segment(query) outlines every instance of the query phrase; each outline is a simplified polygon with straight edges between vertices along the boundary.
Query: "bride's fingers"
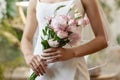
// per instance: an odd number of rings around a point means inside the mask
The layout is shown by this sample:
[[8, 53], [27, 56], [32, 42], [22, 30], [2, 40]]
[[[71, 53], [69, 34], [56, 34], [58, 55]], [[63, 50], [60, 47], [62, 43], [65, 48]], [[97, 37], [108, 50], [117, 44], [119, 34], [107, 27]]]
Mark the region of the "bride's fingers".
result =
[[39, 75], [39, 71], [36, 69], [36, 65], [37, 66], [33, 60], [33, 58], [30, 63], [30, 67], [32, 68], [36, 75]]
[[31, 65], [33, 70], [36, 74], [37, 75], [41, 74], [42, 76], [45, 72], [45, 70], [44, 72], [40, 62], [42, 61], [39, 62], [40, 57], [38, 60], [38, 55], [37, 55], [33, 57], [31, 61]]
[[44, 50], [43, 53], [48, 53], [57, 51], [57, 48], [51, 48]]
[[54, 60], [59, 61], [60, 60], [62, 56], [60, 55], [55, 55], [57, 56], [47, 57], [46, 60], [47, 64], [48, 62], [49, 61]]
[[46, 73], [46, 66], [41, 59], [40, 56], [37, 56], [38, 62], [41, 69], [43, 73]]
[[40, 56], [45, 57], [49, 57], [58, 55], [58, 53], [56, 52], [52, 52], [54, 53], [44, 53]]
[[35, 56], [33, 60], [33, 64], [36, 65], [34, 67], [35, 69], [38, 73], [39, 74], [43, 75], [43, 72], [40, 67], [39, 62], [37, 59], [37, 56]]
[[33, 64], [31, 63], [30, 62], [30, 66], [36, 75], [40, 75], [38, 73], [35, 69]]
[[45, 66], [42, 61], [41, 63], [40, 61], [40, 65], [42, 66], [40, 66], [42, 71], [45, 73], [46, 73]]
[[53, 63], [61, 61], [61, 59], [59, 58], [53, 58], [55, 59], [53, 59], [47, 61], [48, 65], [49, 63]]

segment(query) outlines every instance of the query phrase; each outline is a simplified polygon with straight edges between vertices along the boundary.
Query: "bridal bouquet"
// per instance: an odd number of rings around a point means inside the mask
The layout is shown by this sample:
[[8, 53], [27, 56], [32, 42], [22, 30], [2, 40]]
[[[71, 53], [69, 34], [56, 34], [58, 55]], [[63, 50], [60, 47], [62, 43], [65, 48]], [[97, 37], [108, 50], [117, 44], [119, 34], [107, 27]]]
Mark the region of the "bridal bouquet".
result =
[[[78, 29], [79, 26], [86, 24], [84, 19], [80, 19], [79, 20], [80, 16], [75, 18], [76, 17], [71, 17], [68, 15], [54, 15], [53, 17], [51, 16], [44, 18], [48, 21], [48, 25], [47, 23], [44, 29], [42, 29], [43, 36], [41, 36], [42, 42], [41, 40], [42, 47], [43, 45], [43, 50], [46, 49], [54, 47], [54, 48], [57, 47], [62, 47], [66, 45], [67, 44], [71, 46], [75, 45], [79, 40], [80, 42], [80, 33]], [[36, 80], [34, 79], [38, 76], [34, 74], [36, 73], [34, 73], [30, 76], [29, 80]], [[58, 7], [56, 11], [62, 7], [64, 6], [59, 6], [61, 7]]]

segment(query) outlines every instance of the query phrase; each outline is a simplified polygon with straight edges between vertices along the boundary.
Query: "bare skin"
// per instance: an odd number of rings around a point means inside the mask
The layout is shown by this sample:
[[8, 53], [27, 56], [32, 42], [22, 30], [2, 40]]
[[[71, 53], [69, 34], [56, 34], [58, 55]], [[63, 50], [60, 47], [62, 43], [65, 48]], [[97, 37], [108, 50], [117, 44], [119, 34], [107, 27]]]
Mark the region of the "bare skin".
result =
[[[27, 64], [30, 66], [37, 75], [41, 75], [45, 74], [46, 69], [46, 65], [43, 60], [49, 61], [46, 63], [52, 63], [60, 61], [64, 61], [77, 57], [82, 57], [86, 55], [89, 55], [102, 49], [106, 47], [107, 47], [107, 42], [105, 36], [104, 30], [103, 29], [103, 25], [101, 20], [99, 10], [98, 12], [98, 7], [96, 3], [96, 0], [81, 0], [85, 9], [86, 13], [87, 14], [89, 19], [92, 26], [93, 31], [95, 35], [95, 39], [94, 39], [88, 43], [81, 46], [80, 46], [73, 48], [65, 49], [67, 48], [51, 48], [43, 51], [43, 54], [41, 59], [39, 55], [33, 55], [32, 52], [32, 42], [33, 36], [37, 27], [38, 24], [36, 18], [36, 10], [35, 12], [36, 2], [38, 0], [30, 0], [30, 2], [27, 13], [27, 20], [23, 36], [21, 42], [21, 51], [22, 51]], [[50, 3], [61, 2], [66, 0], [41, 0], [41, 2]]]

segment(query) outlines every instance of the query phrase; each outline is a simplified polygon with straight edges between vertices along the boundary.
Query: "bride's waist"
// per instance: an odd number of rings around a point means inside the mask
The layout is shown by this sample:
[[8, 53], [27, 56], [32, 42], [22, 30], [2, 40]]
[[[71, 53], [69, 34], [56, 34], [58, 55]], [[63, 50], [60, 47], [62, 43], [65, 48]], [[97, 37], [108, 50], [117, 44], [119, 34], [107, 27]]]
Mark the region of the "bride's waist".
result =
[[79, 57], [81, 58], [74, 58], [64, 61], [57, 62], [48, 64], [48, 68], [58, 67], [61, 68], [66, 68], [64, 67], [68, 68], [72, 68], [70, 69], [75, 68], [76, 68], [76, 66], [80, 64], [80, 65], [85, 64], [85, 62], [84, 57]]

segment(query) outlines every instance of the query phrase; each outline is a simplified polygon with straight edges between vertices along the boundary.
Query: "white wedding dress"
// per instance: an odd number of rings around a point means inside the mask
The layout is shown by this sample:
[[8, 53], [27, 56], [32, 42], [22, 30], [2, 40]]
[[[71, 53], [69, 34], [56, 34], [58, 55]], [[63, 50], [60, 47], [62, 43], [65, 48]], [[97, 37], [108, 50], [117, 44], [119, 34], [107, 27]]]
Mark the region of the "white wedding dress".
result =
[[[84, 57], [79, 57], [81, 58], [76, 58], [61, 62], [51, 63], [49, 64], [47, 68], [47, 72], [46, 74], [42, 76], [39, 76], [35, 79], [38, 80], [90, 80], [88, 71], [86, 63], [84, 59]], [[80, 15], [84, 15], [84, 9], [80, 0], [70, 0], [61, 2], [51, 3], [47, 3], [41, 2], [38, 0], [37, 2], [36, 11], [36, 15], [38, 23], [38, 27], [37, 30], [38, 32], [36, 37], [34, 37], [34, 40], [36, 40], [34, 44], [35, 44], [34, 47], [34, 55], [39, 55], [37, 54], [41, 55], [42, 53], [42, 48], [41, 41], [42, 31], [41, 31], [45, 26], [47, 22], [45, 19], [45, 17], [49, 16], [53, 16], [54, 12], [57, 7], [62, 5], [66, 5], [66, 6], [60, 9], [57, 13], [57, 15], [66, 14], [72, 5], [75, 5], [75, 8], [78, 8], [80, 13], [82, 14]], [[71, 46], [65, 46], [65, 48], [69, 48]], [[80, 41], [78, 44], [73, 47], [80, 45]], [[81, 29], [78, 30], [81, 32]], [[32, 74], [32, 71], [31, 72]]]

